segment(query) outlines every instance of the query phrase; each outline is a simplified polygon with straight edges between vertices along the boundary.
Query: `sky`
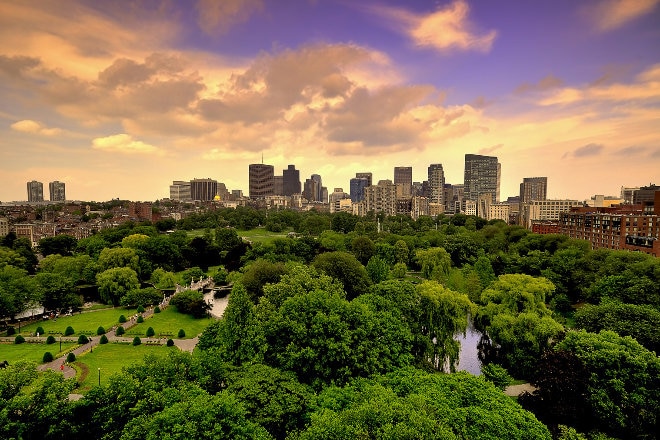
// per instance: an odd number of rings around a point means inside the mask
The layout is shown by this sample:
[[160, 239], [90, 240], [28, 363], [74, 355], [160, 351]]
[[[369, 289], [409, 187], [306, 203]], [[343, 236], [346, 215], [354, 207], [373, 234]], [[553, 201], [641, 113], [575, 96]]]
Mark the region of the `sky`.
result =
[[65, 181], [67, 200], [104, 201], [114, 198], [149, 201], [168, 197], [171, 181], [210, 177], [248, 194], [248, 165], [255, 162], [274, 165], [276, 176], [293, 163], [303, 180], [319, 173], [330, 193], [338, 186], [346, 191], [356, 172], [372, 172], [374, 181], [393, 178], [394, 166], [413, 166], [413, 181], [426, 181], [428, 164], [442, 163], [447, 183], [463, 183], [465, 153], [497, 156], [502, 167], [501, 199], [517, 195], [523, 177], [548, 176], [548, 198], [585, 200], [596, 194], [618, 195], [622, 186], [660, 185], [660, 0], [446, 0], [439, 1], [341, 0], [202, 0], [84, 1], [0, 0], [0, 202], [27, 199], [26, 181], [43, 181], [46, 200], [49, 181]]

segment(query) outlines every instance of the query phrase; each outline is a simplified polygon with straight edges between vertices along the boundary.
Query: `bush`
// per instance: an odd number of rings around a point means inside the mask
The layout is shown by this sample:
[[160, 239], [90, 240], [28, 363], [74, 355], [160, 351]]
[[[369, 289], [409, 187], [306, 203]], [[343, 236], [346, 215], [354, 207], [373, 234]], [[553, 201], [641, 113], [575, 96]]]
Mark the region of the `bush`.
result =
[[118, 326], [115, 332], [116, 336], [120, 336], [124, 334], [125, 332], [125, 330], [123, 326]]
[[69, 336], [74, 334], [75, 333], [74, 329], [70, 326], [69, 326], [65, 329], [64, 336]]
[[141, 304], [137, 309], [137, 313], [144, 313], [145, 310], [143, 306]]
[[104, 334], [103, 334], [100, 339], [100, 344], [106, 344], [108, 343], [108, 339], [106, 335]]
[[148, 327], [147, 332], [146, 330], [146, 335], [147, 337], [151, 337], [155, 335], [155, 332], [153, 328], [152, 327]]
[[80, 345], [86, 344], [90, 341], [89, 340], [86, 335], [82, 334], [81, 334], [78, 339], [78, 344], [82, 344]]
[[25, 342], [25, 338], [21, 335], [20, 334], [16, 336], [14, 342], [16, 344], [21, 344]]
[[492, 363], [482, 366], [482, 373], [487, 381], [489, 381], [499, 388], [499, 389], [503, 390], [510, 385], [513, 379], [508, 373], [507, 370], [499, 365]]
[[137, 323], [143, 323], [144, 321], [144, 319], [142, 315], [139, 315], [137, 319]]
[[47, 345], [48, 344], [52, 344], [56, 342], [56, 340], [53, 335], [49, 335], [46, 340]]
[[161, 313], [161, 310], [159, 306], [155, 306], [154, 311], [154, 313]]
[[42, 335], [44, 335], [45, 332], [43, 328], [44, 327], [38, 326], [35, 332], [35, 334]]
[[120, 315], [119, 319], [119, 323], [124, 323], [128, 320], [127, 319], [124, 314]]
[[138, 336], [134, 336], [136, 337], [133, 339], [132, 345], [135, 346], [136, 346], [141, 344], [141, 340]]
[[73, 352], [69, 352], [66, 358], [66, 362], [71, 363], [76, 361], [76, 356]]
[[106, 332], [103, 326], [99, 326], [97, 330], [97, 335], [104, 335]]
[[15, 328], [13, 327], [8, 327], [7, 330], [7, 336], [11, 336], [15, 334], [16, 332]]
[[178, 333], [178, 338], [184, 338], [186, 335], [185, 331], [182, 329], [180, 329]]
[[166, 344], [169, 348], [170, 347], [174, 346], [174, 342], [172, 338], [168, 339]]
[[44, 363], [52, 362], [54, 359], [54, 358], [51, 352], [45, 352], [43, 356], [42, 361]]

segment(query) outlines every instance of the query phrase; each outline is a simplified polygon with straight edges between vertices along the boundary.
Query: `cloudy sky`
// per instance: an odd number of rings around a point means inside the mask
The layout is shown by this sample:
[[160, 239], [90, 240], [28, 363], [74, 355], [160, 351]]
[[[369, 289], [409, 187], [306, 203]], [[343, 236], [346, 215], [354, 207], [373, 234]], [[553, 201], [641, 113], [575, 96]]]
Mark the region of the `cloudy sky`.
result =
[[392, 179], [394, 166], [413, 166], [413, 180], [424, 181], [429, 163], [443, 163], [448, 183], [463, 183], [464, 153], [497, 155], [502, 165], [502, 198], [517, 194], [522, 177], [548, 176], [549, 197], [586, 199], [595, 194], [617, 195], [622, 187], [660, 182], [660, 0], [563, 0], [433, 1], [345, 0], [53, 1], [0, 0], [0, 201], [26, 200], [26, 181], [44, 181], [46, 199], [50, 180], [65, 181], [68, 199], [104, 201], [113, 198], [151, 200], [167, 197], [171, 181], [210, 177], [248, 193], [248, 164], [262, 162], [274, 165], [277, 173], [294, 163], [304, 179], [319, 173], [325, 186], [347, 188], [355, 172], [372, 171], [375, 180]]

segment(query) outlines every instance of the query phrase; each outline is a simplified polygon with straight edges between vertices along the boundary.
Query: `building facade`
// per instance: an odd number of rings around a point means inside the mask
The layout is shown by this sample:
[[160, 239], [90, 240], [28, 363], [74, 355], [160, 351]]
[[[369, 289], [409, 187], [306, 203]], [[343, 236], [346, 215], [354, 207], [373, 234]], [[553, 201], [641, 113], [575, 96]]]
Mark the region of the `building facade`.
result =
[[368, 179], [361, 177], [358, 177], [350, 179], [350, 196], [351, 200], [355, 203], [362, 202], [365, 196], [365, 190], [369, 185]]
[[170, 194], [169, 199], [174, 200], [185, 202], [192, 200], [191, 195], [191, 183], [188, 181], [173, 181], [169, 188]]
[[547, 196], [547, 177], [529, 177], [523, 178], [523, 182], [520, 185], [520, 192], [519, 196], [521, 204], [533, 200], [546, 200]]
[[218, 191], [218, 183], [216, 180], [208, 178], [201, 179], [197, 179], [197, 178], [190, 181], [191, 199], [201, 201], [210, 201], [214, 200], [214, 198]]
[[27, 182], [27, 190], [28, 202], [44, 202], [43, 193], [43, 182], [34, 181]]
[[429, 202], [444, 205], [445, 181], [444, 171], [442, 164], [431, 164], [428, 168], [428, 196]]
[[260, 164], [249, 164], [249, 197], [254, 200], [263, 199], [267, 196], [273, 195], [274, 183], [274, 168], [272, 165]]
[[59, 202], [63, 202], [66, 200], [65, 189], [65, 182], [54, 181], [49, 183], [49, 195], [50, 201]]
[[399, 189], [399, 198], [407, 198], [411, 196], [412, 192], [412, 167], [394, 167], [394, 183]]
[[377, 185], [371, 185], [365, 189], [365, 209], [367, 213], [371, 211], [378, 213], [382, 212], [386, 215], [396, 215], [397, 210], [396, 199], [396, 185], [390, 180], [380, 180]]
[[499, 202], [500, 194], [500, 186], [501, 168], [497, 157], [469, 154], [465, 154], [464, 185], [465, 199], [476, 201], [479, 200], [479, 196], [486, 193], [491, 195], [491, 203], [495, 203]]
[[533, 222], [537, 222], [558, 221], [561, 213], [567, 212], [571, 210], [571, 208], [581, 206], [582, 202], [575, 200], [558, 200], [554, 200], [534, 201], [534, 200], [522, 205], [521, 209], [524, 211], [523, 216], [525, 220], [525, 227], [531, 230]]
[[300, 174], [299, 170], [296, 170], [294, 165], [288, 165], [287, 169], [283, 170], [283, 195], [288, 196], [301, 193], [301, 187]]

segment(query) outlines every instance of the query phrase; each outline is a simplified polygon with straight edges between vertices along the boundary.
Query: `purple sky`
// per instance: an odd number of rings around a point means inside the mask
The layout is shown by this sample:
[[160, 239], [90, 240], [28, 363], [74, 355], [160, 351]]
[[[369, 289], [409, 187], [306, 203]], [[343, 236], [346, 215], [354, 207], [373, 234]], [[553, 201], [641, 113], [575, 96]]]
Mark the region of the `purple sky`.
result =
[[0, 201], [26, 200], [26, 181], [65, 181], [68, 199], [95, 200], [121, 199], [150, 200], [166, 197], [172, 180], [211, 177], [247, 194], [248, 164], [262, 162], [274, 165], [277, 173], [294, 163], [304, 179], [319, 173], [328, 189], [347, 187], [355, 172], [372, 171], [375, 180], [392, 179], [394, 166], [413, 166], [413, 180], [424, 181], [428, 164], [443, 163], [448, 183], [462, 183], [464, 153], [497, 155], [502, 165], [502, 198], [517, 194], [522, 177], [547, 176], [549, 197], [585, 199], [595, 194], [618, 195], [621, 186], [639, 186], [660, 182], [660, 0], [544, 1], [350, 1], [312, 0], [134, 1], [4, 1], [0, 3]]

